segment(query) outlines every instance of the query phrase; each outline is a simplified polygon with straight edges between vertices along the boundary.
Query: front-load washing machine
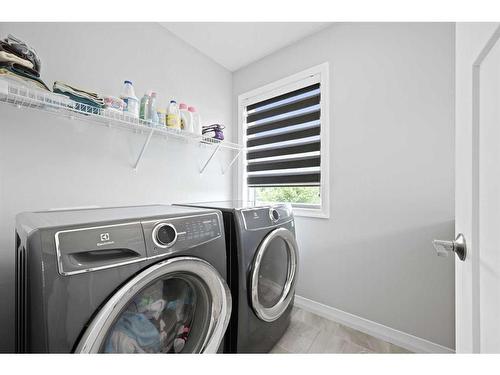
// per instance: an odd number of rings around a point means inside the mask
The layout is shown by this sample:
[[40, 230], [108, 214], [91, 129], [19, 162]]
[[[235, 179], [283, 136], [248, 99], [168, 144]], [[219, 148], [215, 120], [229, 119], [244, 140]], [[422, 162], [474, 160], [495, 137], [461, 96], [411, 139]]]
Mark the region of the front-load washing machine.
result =
[[220, 211], [157, 205], [129, 207], [36, 212], [19, 214], [16, 219], [16, 347], [18, 352], [139, 353], [201, 353], [221, 351], [231, 311], [231, 297], [226, 281], [226, 262], [224, 230]]
[[291, 206], [282, 204], [270, 206], [257, 206], [249, 202], [237, 201], [222, 201], [187, 204], [191, 206], [217, 209], [223, 212], [228, 262], [228, 281], [233, 299], [233, 311], [227, 334], [228, 351], [239, 353], [264, 353], [269, 351], [282, 336], [289, 324], [294, 299], [298, 262], [298, 250], [295, 234], [295, 226]]

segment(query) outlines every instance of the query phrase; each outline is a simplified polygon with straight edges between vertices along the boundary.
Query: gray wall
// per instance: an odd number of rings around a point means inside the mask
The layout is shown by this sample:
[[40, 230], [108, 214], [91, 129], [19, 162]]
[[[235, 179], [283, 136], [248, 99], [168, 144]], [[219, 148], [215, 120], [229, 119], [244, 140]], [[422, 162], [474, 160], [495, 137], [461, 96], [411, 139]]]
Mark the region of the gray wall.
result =
[[234, 106], [239, 94], [326, 61], [330, 62], [331, 174], [331, 219], [297, 218], [297, 231], [301, 254], [298, 294], [304, 297], [448, 347], [454, 348], [454, 258], [437, 258], [430, 242], [435, 238], [453, 238], [454, 227], [454, 24], [365, 24], [339, 24], [273, 54], [236, 72], [233, 77]]
[[[131, 168], [146, 136], [78, 121], [62, 119], [39, 111], [19, 110], [1, 103], [0, 108], [0, 299], [0, 351], [12, 350], [14, 326], [14, 215], [21, 211], [49, 208], [94, 205], [104, 206], [226, 199], [231, 195], [231, 175], [221, 176], [219, 162], [225, 162], [229, 155], [223, 155], [210, 166], [204, 175], [199, 176], [198, 167], [207, 153], [197, 147], [154, 137], [137, 173]], [[57, 79], [102, 93], [118, 95], [124, 79], [133, 80], [138, 97], [148, 89], [157, 89], [162, 104], [173, 97], [196, 106], [201, 113], [205, 122], [221, 122], [228, 125], [231, 119], [231, 73], [190, 47], [158, 25], [133, 23], [125, 24], [12, 24], [0, 23], [0, 38], [10, 32], [34, 45], [42, 60], [42, 78], [50, 85]]]

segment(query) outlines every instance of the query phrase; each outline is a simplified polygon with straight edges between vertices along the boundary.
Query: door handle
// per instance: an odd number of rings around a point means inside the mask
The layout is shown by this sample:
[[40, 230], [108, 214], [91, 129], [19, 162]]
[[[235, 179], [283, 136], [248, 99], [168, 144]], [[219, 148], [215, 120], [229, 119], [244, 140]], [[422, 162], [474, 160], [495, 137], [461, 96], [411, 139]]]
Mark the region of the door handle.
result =
[[452, 241], [433, 240], [433, 245], [436, 251], [438, 256], [446, 257], [450, 255], [450, 254], [454, 252], [462, 262], [466, 259], [467, 251], [465, 238], [462, 233], [457, 235], [456, 240]]

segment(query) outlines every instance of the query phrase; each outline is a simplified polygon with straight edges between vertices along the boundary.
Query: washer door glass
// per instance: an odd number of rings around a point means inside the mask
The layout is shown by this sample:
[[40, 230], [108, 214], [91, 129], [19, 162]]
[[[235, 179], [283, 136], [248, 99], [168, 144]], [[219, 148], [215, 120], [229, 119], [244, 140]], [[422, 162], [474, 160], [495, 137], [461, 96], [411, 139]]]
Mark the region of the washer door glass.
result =
[[284, 228], [280, 228], [271, 232], [262, 242], [256, 252], [252, 269], [250, 290], [251, 294], [252, 306], [256, 314], [260, 319], [270, 322], [279, 318], [287, 308], [293, 298], [296, 279], [296, 273], [298, 261], [298, 251], [296, 241], [294, 235], [288, 230]]
[[200, 280], [192, 276], [179, 274], [163, 278], [154, 282], [136, 295], [120, 315], [110, 330], [101, 350], [106, 353], [180, 353], [184, 352], [191, 353], [199, 351], [207, 332], [211, 305], [206, 289]]
[[229, 321], [231, 310], [231, 299], [229, 288], [215, 268], [203, 260], [190, 257], [180, 257], [158, 263], [146, 269], [120, 288], [100, 310], [85, 332], [75, 352], [86, 353], [98, 352], [113, 353], [214, 353], [218, 351]]

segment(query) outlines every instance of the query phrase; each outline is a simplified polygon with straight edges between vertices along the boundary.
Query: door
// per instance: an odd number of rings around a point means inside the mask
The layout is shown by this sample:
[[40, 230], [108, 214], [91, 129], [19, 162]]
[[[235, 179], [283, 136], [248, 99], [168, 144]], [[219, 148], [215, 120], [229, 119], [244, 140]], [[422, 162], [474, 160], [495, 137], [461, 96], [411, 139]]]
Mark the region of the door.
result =
[[136, 276], [117, 291], [100, 310], [85, 332], [76, 349], [76, 353], [216, 353], [220, 346], [229, 321], [231, 310], [231, 298], [228, 286], [217, 271], [208, 263], [200, 259], [191, 257], [180, 257], [164, 261], [151, 266]]
[[500, 44], [500, 28], [498, 24], [486, 23], [457, 23], [456, 28], [456, 205], [456, 234], [462, 233], [466, 243], [467, 251], [464, 261], [456, 260], [456, 353], [500, 353], [500, 242], [498, 232], [500, 225]]
[[249, 291], [250, 289], [252, 307], [257, 316], [263, 321], [270, 322], [277, 320], [285, 311], [293, 299], [295, 289], [297, 268], [298, 264], [298, 249], [294, 234], [285, 228], [279, 228], [274, 230], [265, 237], [256, 251], [252, 267]]

